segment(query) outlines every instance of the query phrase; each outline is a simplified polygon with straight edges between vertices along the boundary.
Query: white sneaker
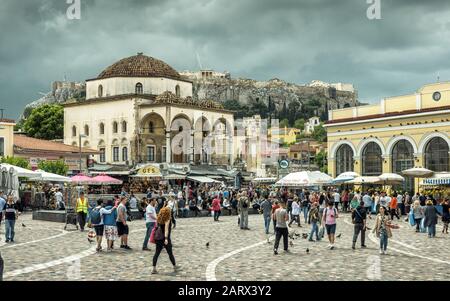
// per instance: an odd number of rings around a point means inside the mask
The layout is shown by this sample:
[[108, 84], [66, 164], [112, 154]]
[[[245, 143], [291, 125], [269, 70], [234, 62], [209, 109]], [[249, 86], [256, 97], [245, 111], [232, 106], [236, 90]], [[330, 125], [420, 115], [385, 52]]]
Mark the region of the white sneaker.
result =
[[383, 250], [380, 250], [380, 255], [383, 255], [384, 254]]
[[383, 254], [386, 255], [387, 255], [387, 251], [383, 251]]

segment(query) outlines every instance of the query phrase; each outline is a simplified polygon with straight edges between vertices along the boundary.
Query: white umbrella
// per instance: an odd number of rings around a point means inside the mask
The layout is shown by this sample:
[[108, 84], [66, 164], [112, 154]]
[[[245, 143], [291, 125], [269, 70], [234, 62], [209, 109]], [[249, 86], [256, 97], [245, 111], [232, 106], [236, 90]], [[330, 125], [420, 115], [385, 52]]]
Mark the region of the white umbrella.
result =
[[18, 177], [33, 178], [39, 177], [40, 175], [40, 173], [27, 169], [12, 165], [5, 163], [1, 163], [0, 165], [0, 169], [7, 168], [5, 169], [10, 170], [12, 167], [16, 173]]
[[41, 170], [39, 170], [35, 171], [40, 173], [40, 176], [35, 178], [30, 179], [33, 180], [37, 180], [51, 182], [71, 182], [71, 180], [69, 177], [65, 177], [60, 175], [51, 173]]
[[379, 176], [380, 180], [382, 180], [385, 185], [390, 184], [397, 184], [405, 181], [405, 178], [400, 175], [392, 173], [385, 173]]
[[412, 168], [402, 171], [402, 174], [406, 176], [419, 177], [427, 177], [431, 176], [434, 172], [431, 170], [425, 168], [419, 167], [416, 167]]
[[276, 183], [276, 186], [297, 187], [313, 186], [324, 185], [330, 184], [332, 182], [333, 178], [326, 174], [318, 171], [304, 171], [302, 172], [292, 173], [283, 178]]
[[345, 172], [339, 175], [333, 180], [333, 184], [338, 184], [347, 182], [352, 180], [360, 176], [358, 173], [354, 172]]
[[354, 184], [358, 185], [367, 184], [382, 184], [383, 181], [378, 177], [370, 176], [359, 176], [361, 177], [357, 177], [350, 181], [346, 182], [346, 184]]

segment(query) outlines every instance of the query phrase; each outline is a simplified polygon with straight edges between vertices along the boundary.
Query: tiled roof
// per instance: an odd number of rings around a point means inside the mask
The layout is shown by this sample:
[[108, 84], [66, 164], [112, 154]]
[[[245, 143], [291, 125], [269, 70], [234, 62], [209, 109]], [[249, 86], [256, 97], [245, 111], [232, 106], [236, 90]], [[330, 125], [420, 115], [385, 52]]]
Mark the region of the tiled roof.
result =
[[[79, 147], [75, 146], [68, 145], [61, 143], [45, 140], [33, 138], [22, 135], [14, 135], [14, 144], [15, 148], [17, 148], [22, 151], [43, 152], [69, 153], [79, 153]], [[96, 150], [86, 148], [82, 148], [82, 153], [87, 154], [93, 154], [100, 153]]]
[[3, 118], [4, 119], [0, 119], [0, 122], [5, 123], [15, 123], [15, 120]]
[[162, 77], [181, 80], [182, 78], [178, 72], [170, 66], [164, 62], [160, 60], [138, 53], [137, 55], [125, 58], [115, 63], [104, 70], [96, 79], [102, 79], [116, 77]]

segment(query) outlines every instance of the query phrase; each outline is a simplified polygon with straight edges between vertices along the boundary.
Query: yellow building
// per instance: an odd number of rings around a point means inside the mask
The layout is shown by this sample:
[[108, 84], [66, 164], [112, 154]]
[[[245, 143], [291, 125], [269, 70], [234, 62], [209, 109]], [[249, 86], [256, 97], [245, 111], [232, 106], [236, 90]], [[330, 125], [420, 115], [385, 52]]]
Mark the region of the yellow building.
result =
[[[406, 169], [421, 166], [437, 172], [446, 172], [450, 170], [449, 160], [450, 138], [450, 81], [425, 85], [413, 94], [386, 98], [377, 104], [329, 111], [329, 120], [325, 126], [328, 132], [329, 172], [334, 177], [346, 171], [354, 171], [364, 176], [377, 176], [385, 172], [399, 173]], [[408, 178], [405, 189], [412, 190], [413, 180]]]
[[13, 155], [13, 141], [14, 135], [13, 135], [15, 123], [14, 120], [6, 119], [0, 119], [0, 157], [14, 156]]
[[272, 128], [268, 129], [268, 133], [269, 137], [273, 140], [278, 140], [280, 143], [291, 144], [296, 142], [297, 136], [301, 131], [298, 129], [294, 128], [290, 128], [284, 127], [286, 128]]

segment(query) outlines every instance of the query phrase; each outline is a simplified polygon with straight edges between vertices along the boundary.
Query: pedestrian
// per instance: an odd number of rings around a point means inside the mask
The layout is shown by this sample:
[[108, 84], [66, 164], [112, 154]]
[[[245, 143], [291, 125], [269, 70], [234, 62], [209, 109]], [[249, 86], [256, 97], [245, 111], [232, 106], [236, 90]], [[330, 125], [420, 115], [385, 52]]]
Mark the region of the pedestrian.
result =
[[335, 190], [334, 191], [333, 197], [334, 199], [334, 205], [336, 210], [339, 210], [340, 196], [340, 195], [337, 189]]
[[127, 217], [128, 219], [126, 207], [125, 205], [127, 201], [127, 199], [125, 196], [121, 196], [121, 201], [118, 207], [117, 208], [117, 227], [118, 235], [121, 239], [121, 243], [120, 248], [122, 248], [126, 250], [131, 250], [131, 249], [128, 245], [128, 240], [129, 228], [127, 224]]
[[440, 215], [435, 206], [433, 206], [433, 201], [429, 199], [426, 203], [426, 206], [424, 211], [424, 215], [425, 221], [424, 219], [424, 224], [428, 229], [428, 237], [433, 239], [436, 235], [436, 225], [438, 221], [438, 215]]
[[151, 251], [148, 247], [148, 242], [152, 231], [156, 224], [157, 214], [156, 216], [156, 211], [155, 207], [157, 202], [155, 198], [152, 198], [146, 208], [145, 213], [146, 230], [146, 234], [144, 240], [142, 250], [145, 251]]
[[13, 195], [9, 195], [8, 194], [6, 203], [3, 208], [3, 213], [5, 221], [5, 243], [10, 243], [8, 242], [14, 243], [15, 229], [15, 223], [18, 217], [18, 209], [17, 205], [14, 201], [14, 199]]
[[295, 197], [292, 202], [291, 217], [292, 217], [289, 223], [289, 227], [291, 227], [291, 226], [294, 221], [297, 222], [299, 228], [300, 226], [301, 228], [300, 219], [300, 206], [298, 203], [298, 197]]
[[250, 203], [246, 192], [244, 191], [245, 192], [241, 193], [239, 198], [238, 205], [239, 210], [240, 214], [240, 229], [243, 230], [250, 230], [248, 227], [248, 213], [250, 205]]
[[63, 199], [63, 195], [60, 188], [58, 188], [55, 194], [56, 204], [56, 210], [63, 210], [65, 209], [65, 205]]
[[443, 228], [442, 233], [448, 234], [448, 230], [450, 219], [450, 203], [449, 199], [445, 199], [443, 203], [442, 204], [443, 212], [442, 216]]
[[130, 198], [129, 205], [130, 203], [130, 208], [133, 209], [138, 209], [138, 203], [137, 198], [133, 195], [135, 194], [131, 193]]
[[404, 203], [405, 199], [402, 193], [401, 192], [397, 194], [398, 211], [398, 215], [403, 216], [405, 213], [405, 205]]
[[[195, 217], [197, 217], [200, 212], [200, 210], [197, 205], [197, 203], [195, 199], [196, 198], [194, 198], [189, 201], [189, 209], [190, 211], [194, 211]], [[185, 208], [181, 209], [182, 211], [183, 212], [184, 212], [183, 209]], [[201, 198], [200, 196], [197, 197]], [[182, 215], [183, 217], [183, 214]]]
[[283, 244], [284, 250], [285, 252], [289, 252], [288, 247], [288, 230], [287, 223], [289, 219], [288, 213], [286, 209], [286, 204], [285, 202], [281, 202], [281, 207], [275, 210], [273, 218], [276, 224], [276, 229], [275, 233], [276, 235], [274, 247], [274, 255], [278, 255], [278, 249], [281, 237], [283, 237]]
[[364, 206], [363, 204], [366, 214], [370, 215], [369, 216], [369, 219], [371, 219], [371, 214], [373, 203], [372, 197], [370, 196], [368, 192], [366, 192], [363, 197], [362, 199]]
[[408, 192], [406, 192], [404, 197], [404, 201], [405, 213], [407, 217], [406, 217], [405, 221], [408, 221], [408, 218], [412, 202], [412, 199]]
[[314, 233], [316, 237], [316, 241], [320, 241], [322, 239], [319, 235], [320, 214], [320, 213], [317, 202], [314, 202], [309, 212], [308, 217], [308, 224], [311, 224], [311, 229], [308, 241], [312, 242], [314, 241], [313, 238], [312, 240]]
[[381, 206], [380, 206], [378, 215], [377, 215], [375, 227], [374, 226], [373, 232], [375, 232], [377, 237], [380, 239], [380, 254], [382, 254], [386, 255], [387, 253], [388, 239], [392, 237], [392, 233], [388, 216], [386, 215], [386, 211], [385, 207]]
[[[117, 212], [116, 207], [112, 206], [114, 205], [114, 199], [113, 201], [112, 199], [107, 201], [106, 207], [101, 209], [101, 214], [103, 219], [104, 231], [105, 238], [107, 241], [107, 252], [111, 252], [113, 248], [113, 244], [116, 239], [117, 239], [118, 235], [116, 219], [117, 219]], [[105, 211], [102, 210], [104, 209]]]
[[338, 219], [338, 210], [332, 206], [335, 204], [331, 200], [328, 204], [328, 207], [324, 210], [322, 222], [325, 226], [329, 241], [330, 245], [329, 243], [328, 247], [331, 251], [335, 248], [334, 244], [335, 242], [336, 222], [337, 217]]
[[160, 210], [157, 216], [157, 228], [155, 231], [155, 238], [156, 248], [155, 253], [153, 257], [153, 267], [152, 274], [156, 274], [158, 273], [156, 268], [158, 259], [163, 247], [167, 252], [170, 260], [173, 266], [174, 272], [178, 272], [179, 268], [176, 264], [175, 258], [173, 254], [171, 238], [171, 229], [172, 231], [171, 222], [171, 210], [164, 205]]
[[279, 202], [274, 196], [273, 198], [273, 203], [271, 212], [272, 222], [273, 222], [274, 234], [276, 231], [276, 222], [274, 218], [274, 212], [279, 208], [280, 208]]
[[0, 224], [1, 226], [1, 222], [3, 218], [3, 210], [6, 204], [6, 200], [4, 195], [4, 191], [2, 190], [0, 190]]
[[265, 233], [268, 235], [269, 233], [270, 224], [272, 211], [272, 203], [269, 199], [265, 198], [263, 202], [260, 205], [260, 212], [262, 212], [264, 220]]
[[347, 190], [345, 190], [343, 194], [342, 199], [343, 212], [348, 212], [349, 202], [349, 191]]
[[365, 241], [366, 224], [367, 214], [366, 203], [363, 201], [361, 201], [359, 206], [352, 212], [352, 219], [354, 226], [354, 231], [352, 249], [355, 250], [356, 246], [357, 238], [358, 240], [359, 233], [361, 233], [361, 248], [366, 248]]
[[400, 218], [397, 211], [398, 211], [398, 204], [397, 195], [395, 194], [394, 193], [389, 204], [391, 219], [392, 221], [395, 215], [399, 221], [400, 219]]
[[424, 216], [424, 210], [420, 204], [420, 202], [418, 198], [417, 198], [414, 203], [413, 206], [413, 214], [416, 227], [416, 231], [417, 233], [420, 232], [420, 227], [422, 219]]
[[85, 227], [88, 210], [88, 200], [85, 196], [84, 192], [80, 192], [80, 195], [76, 203], [76, 209], [78, 220], [79, 225], [80, 227], [80, 231], [83, 232]]
[[358, 196], [355, 194], [352, 199], [350, 203], [350, 211], [353, 212], [359, 205], [359, 203]]
[[219, 221], [219, 217], [221, 212], [221, 203], [220, 199], [218, 195], [216, 195], [212, 202], [212, 210], [214, 214], [214, 221]]
[[102, 198], [97, 200], [97, 205], [96, 207], [92, 209], [89, 219], [91, 224], [94, 228], [96, 235], [97, 246], [96, 251], [99, 252], [103, 249], [101, 247], [104, 230], [104, 226], [102, 221], [102, 217], [100, 213], [100, 211], [103, 207], [103, 202]]
[[177, 228], [176, 227], [176, 215], [178, 210], [178, 206], [177, 202], [174, 197], [170, 196], [169, 197], [168, 206], [171, 210], [171, 214], [173, 229]]

